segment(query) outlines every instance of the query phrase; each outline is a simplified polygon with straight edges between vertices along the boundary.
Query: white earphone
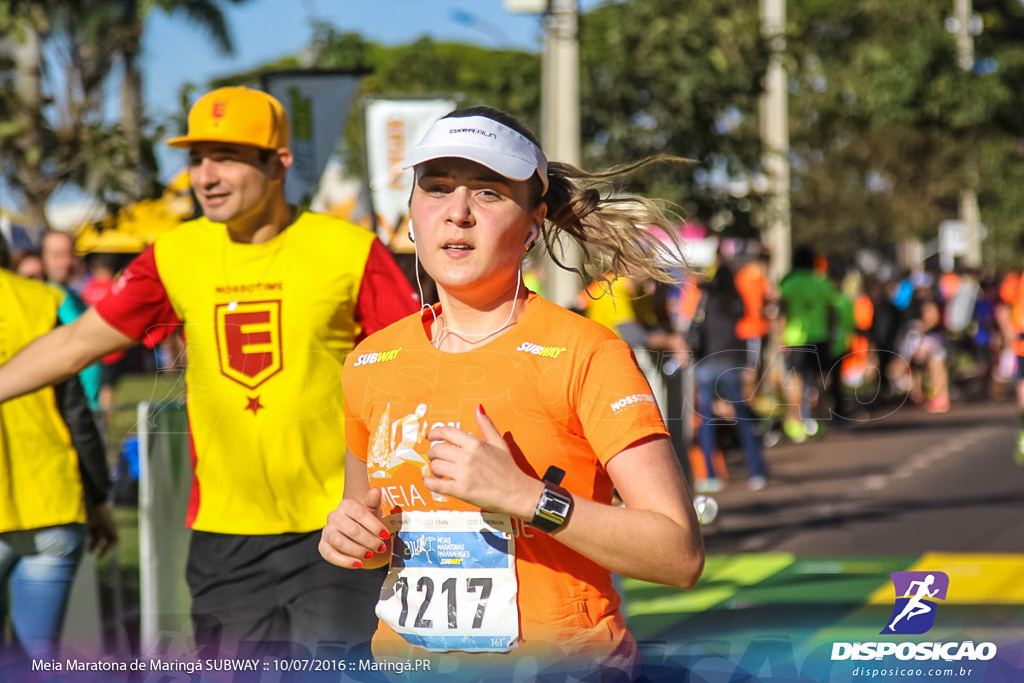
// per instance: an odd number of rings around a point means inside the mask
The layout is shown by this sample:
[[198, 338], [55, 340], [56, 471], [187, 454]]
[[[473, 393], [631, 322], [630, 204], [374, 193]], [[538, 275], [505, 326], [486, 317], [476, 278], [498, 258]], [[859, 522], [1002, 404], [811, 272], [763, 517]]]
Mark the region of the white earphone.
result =
[[413, 224], [411, 218], [408, 223], [408, 236], [410, 241], [415, 243], [414, 232]]
[[538, 223], [534, 222], [531, 227], [530, 232], [526, 240], [525, 245], [526, 251], [529, 251], [536, 243], [540, 236], [540, 229]]

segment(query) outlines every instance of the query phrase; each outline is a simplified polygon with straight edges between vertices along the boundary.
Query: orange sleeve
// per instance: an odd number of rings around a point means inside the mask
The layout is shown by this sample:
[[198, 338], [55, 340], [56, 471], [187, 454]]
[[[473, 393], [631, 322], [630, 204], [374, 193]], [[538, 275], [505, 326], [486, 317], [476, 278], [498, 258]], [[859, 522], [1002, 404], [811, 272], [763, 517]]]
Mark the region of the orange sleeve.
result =
[[609, 340], [600, 344], [592, 355], [586, 371], [577, 379], [577, 413], [585, 436], [603, 466], [625, 448], [648, 436], [668, 434], [652, 391], [629, 347], [621, 340]]

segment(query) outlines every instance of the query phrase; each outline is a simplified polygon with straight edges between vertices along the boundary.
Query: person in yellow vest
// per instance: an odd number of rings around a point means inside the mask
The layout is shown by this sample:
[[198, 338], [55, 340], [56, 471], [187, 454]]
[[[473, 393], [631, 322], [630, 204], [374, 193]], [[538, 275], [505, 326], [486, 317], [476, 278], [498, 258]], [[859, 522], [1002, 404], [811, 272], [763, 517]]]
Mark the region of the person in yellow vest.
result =
[[143, 340], [154, 345], [183, 324], [187, 347], [186, 396], [194, 477], [187, 521], [192, 530], [186, 577], [191, 592], [196, 644], [201, 650], [218, 649], [222, 655], [292, 652], [294, 643], [314, 650], [322, 641], [347, 641], [350, 645], [368, 640], [376, 625], [374, 606], [384, 573], [348, 571], [323, 562], [316, 547], [325, 519], [343, 493], [345, 452], [340, 375], [344, 360], [359, 339], [420, 308], [417, 297], [385, 247], [368, 230], [287, 204], [283, 185], [292, 160], [288, 114], [276, 99], [260, 91], [238, 87], [217, 89], [199, 98], [188, 113], [188, 133], [167, 143], [188, 150], [191, 186], [205, 215], [164, 233], [122, 273], [108, 296], [72, 323], [41, 338], [0, 368], [0, 402], [68, 377], [99, 357]]
[[[0, 624], [10, 617], [14, 639], [11, 656], [36, 658], [56, 652], [74, 577], [90, 537], [92, 547], [101, 555], [117, 542], [117, 531], [107, 499], [110, 486], [103, 445], [77, 376], [52, 387], [41, 389], [0, 405], [0, 478], [4, 493], [0, 498], [0, 573], [7, 596], [0, 600]], [[58, 311], [64, 296], [60, 291], [39, 282], [17, 276], [8, 270], [4, 240], [0, 237], [0, 362], [58, 324]]]
[[[657, 319], [658, 315], [657, 307], [652, 300], [656, 283], [625, 275], [617, 276], [613, 273], [606, 273], [603, 278], [594, 280], [578, 295], [578, 307], [586, 317], [603, 325], [614, 332], [633, 349], [641, 349], [666, 354], [665, 359], [658, 361], [658, 367], [666, 367], [670, 359], [678, 360], [685, 352], [682, 336]], [[640, 312], [646, 309], [648, 316]]]

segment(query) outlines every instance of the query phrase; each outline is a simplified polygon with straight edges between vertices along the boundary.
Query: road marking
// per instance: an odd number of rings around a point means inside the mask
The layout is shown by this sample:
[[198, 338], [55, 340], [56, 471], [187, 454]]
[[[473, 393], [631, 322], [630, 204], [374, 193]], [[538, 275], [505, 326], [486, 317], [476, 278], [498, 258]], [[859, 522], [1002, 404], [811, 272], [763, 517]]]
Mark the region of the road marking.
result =
[[894, 481], [906, 479], [915, 477], [919, 472], [927, 470], [951, 456], [966, 450], [977, 442], [1003, 432], [1003, 428], [988, 427], [984, 429], [968, 431], [942, 443], [931, 447], [910, 457], [906, 462], [886, 474], [875, 474], [862, 478], [861, 482], [860, 491], [854, 492], [850, 497], [857, 498], [862, 492], [875, 492], [883, 490]]
[[[945, 604], [986, 605], [1024, 605], [1024, 582], [1020, 580], [1024, 559], [1024, 554], [933, 553], [923, 554], [909, 569], [916, 571], [936, 570], [945, 572], [949, 576], [950, 587]], [[867, 604], [892, 604], [895, 597], [893, 585], [888, 584], [881, 587], [870, 596]]]
[[[795, 556], [789, 553], [766, 553], [754, 555], [739, 555], [717, 558], [713, 561], [709, 558], [698, 589], [685, 592], [673, 591], [670, 595], [660, 591], [654, 598], [629, 599], [627, 606], [630, 617], [653, 614], [701, 612], [732, 599], [744, 588], [758, 585], [793, 564]], [[624, 584], [628, 590], [646, 586], [643, 582], [627, 579]]]

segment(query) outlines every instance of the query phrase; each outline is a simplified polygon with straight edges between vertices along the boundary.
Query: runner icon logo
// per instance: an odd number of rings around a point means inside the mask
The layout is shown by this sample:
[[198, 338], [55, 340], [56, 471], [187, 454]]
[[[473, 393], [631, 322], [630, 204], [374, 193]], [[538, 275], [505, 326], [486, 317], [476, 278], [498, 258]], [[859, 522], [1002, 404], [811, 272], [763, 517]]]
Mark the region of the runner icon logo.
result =
[[884, 634], [922, 634], [931, 629], [934, 623], [937, 601], [945, 601], [949, 585], [949, 577], [942, 571], [899, 571], [890, 574], [895, 588], [896, 600], [887, 626], [879, 633]]

